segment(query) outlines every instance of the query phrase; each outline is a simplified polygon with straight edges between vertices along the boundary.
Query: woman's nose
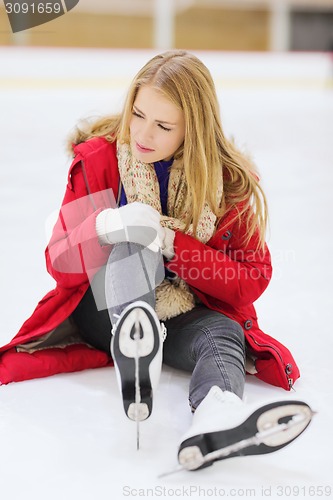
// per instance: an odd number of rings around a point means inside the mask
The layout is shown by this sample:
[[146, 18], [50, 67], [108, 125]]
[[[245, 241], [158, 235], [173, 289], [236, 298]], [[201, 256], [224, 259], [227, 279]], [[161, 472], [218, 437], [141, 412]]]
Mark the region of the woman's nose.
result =
[[152, 124], [146, 123], [145, 123], [142, 128], [141, 131], [141, 135], [140, 133], [143, 142], [149, 140], [151, 140], [153, 137], [153, 129]]

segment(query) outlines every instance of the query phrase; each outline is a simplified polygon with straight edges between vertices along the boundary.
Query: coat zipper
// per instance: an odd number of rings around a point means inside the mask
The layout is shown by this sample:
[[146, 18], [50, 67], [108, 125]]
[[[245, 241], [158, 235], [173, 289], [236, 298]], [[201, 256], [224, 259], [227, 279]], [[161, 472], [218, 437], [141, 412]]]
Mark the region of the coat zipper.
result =
[[118, 208], [119, 206], [120, 200], [121, 198], [122, 184], [121, 180], [119, 177], [118, 190], [117, 196], [117, 200], [116, 204]]
[[[281, 355], [279, 351], [273, 346], [266, 344], [260, 344], [253, 336], [249, 334], [249, 336], [253, 341], [254, 343], [260, 347], [265, 347], [275, 351], [278, 356], [279, 357], [282, 364], [284, 367], [285, 364]], [[293, 378], [286, 376], [288, 382], [289, 390], [293, 389]], [[286, 370], [284, 370], [285, 375], [286, 374]]]

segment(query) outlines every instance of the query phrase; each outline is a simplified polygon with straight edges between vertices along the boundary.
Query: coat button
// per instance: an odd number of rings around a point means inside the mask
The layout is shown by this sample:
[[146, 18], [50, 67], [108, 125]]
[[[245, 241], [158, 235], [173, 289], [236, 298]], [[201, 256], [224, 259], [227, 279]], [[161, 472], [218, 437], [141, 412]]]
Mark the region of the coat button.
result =
[[222, 235], [221, 239], [222, 237], [222, 240], [228, 240], [230, 239], [232, 234], [230, 230], [228, 230]]
[[293, 368], [291, 363], [289, 363], [286, 365], [286, 369], [285, 370], [287, 374], [288, 375], [292, 373], [292, 370]]
[[244, 326], [245, 330], [249, 330], [251, 329], [253, 324], [251, 320], [247, 320], [244, 322]]

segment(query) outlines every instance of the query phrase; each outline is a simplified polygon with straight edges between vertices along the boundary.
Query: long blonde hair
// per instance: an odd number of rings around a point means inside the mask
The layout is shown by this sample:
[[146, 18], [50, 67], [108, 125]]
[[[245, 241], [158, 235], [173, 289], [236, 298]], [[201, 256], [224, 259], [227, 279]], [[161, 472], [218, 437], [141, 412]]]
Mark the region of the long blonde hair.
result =
[[[194, 55], [182, 50], [173, 50], [153, 57], [138, 73], [131, 83], [122, 114], [115, 116], [106, 116], [90, 124], [84, 129], [77, 128], [71, 142], [78, 143], [94, 137], [103, 137], [109, 141], [117, 141], [129, 143], [130, 137], [129, 126], [132, 114], [134, 101], [141, 86], [148, 85], [159, 91], [183, 111], [185, 119], [185, 141], [173, 157], [184, 169], [188, 191], [188, 201], [192, 206], [191, 220], [186, 220], [187, 228], [192, 222], [195, 234], [200, 215], [206, 201], [219, 221], [228, 212], [234, 209], [239, 222], [246, 218], [247, 227], [245, 244], [257, 233], [258, 247], [263, 247], [267, 223], [267, 204], [265, 195], [260, 185], [255, 167], [247, 156], [241, 153], [232, 142], [226, 138], [221, 125], [219, 105], [212, 76], [206, 66]], [[221, 176], [223, 180], [222, 200], [218, 201], [216, 195]]]

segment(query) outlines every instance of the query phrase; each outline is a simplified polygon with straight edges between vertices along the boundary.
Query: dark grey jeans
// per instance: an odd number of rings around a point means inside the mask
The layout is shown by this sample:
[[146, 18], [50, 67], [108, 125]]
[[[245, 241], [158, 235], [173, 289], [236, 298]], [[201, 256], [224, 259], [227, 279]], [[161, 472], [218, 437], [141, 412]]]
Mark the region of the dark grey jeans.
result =
[[[167, 335], [163, 348], [163, 359], [166, 365], [191, 373], [189, 396], [190, 405], [194, 410], [206, 395], [213, 385], [217, 385], [223, 390], [228, 390], [242, 397], [244, 388], [245, 374], [245, 343], [243, 331], [239, 324], [219, 312], [211, 310], [203, 305], [199, 305], [190, 311], [166, 321]], [[164, 276], [163, 256], [137, 244], [121, 243], [113, 246], [107, 265], [97, 273], [89, 289], [74, 312], [73, 317], [86, 341], [95, 347], [110, 353], [111, 326], [116, 320], [114, 314], [119, 314], [127, 304], [139, 299], [144, 300], [154, 307], [155, 303], [155, 288], [162, 280]]]

